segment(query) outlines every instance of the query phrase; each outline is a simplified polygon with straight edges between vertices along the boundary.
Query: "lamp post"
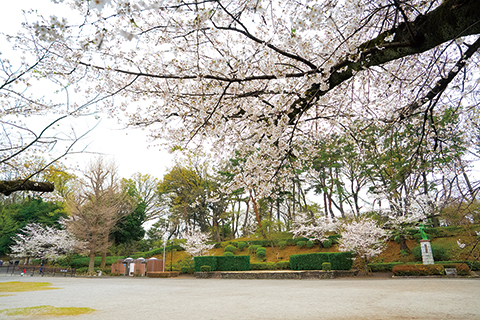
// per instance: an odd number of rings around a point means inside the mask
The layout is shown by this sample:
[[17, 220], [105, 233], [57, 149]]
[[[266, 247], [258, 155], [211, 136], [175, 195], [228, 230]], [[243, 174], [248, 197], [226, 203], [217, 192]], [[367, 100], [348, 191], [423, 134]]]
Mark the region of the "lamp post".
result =
[[170, 247], [171, 253], [171, 264], [170, 271], [173, 271], [173, 246], [172, 242], [173, 243], [173, 238], [172, 241], [171, 246], [170, 244], [171, 249]]

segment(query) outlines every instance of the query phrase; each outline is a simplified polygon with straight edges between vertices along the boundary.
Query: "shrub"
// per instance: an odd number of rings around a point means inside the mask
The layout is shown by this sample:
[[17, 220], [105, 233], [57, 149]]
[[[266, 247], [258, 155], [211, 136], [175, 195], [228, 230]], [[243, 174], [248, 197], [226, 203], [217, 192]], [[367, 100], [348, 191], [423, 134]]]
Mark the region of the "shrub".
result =
[[194, 257], [195, 265], [195, 271], [199, 273], [201, 266], [210, 266], [212, 271], [243, 271], [250, 270], [250, 256], [234, 256], [210, 256]]
[[[416, 241], [418, 242], [423, 239], [422, 238], [422, 237], [420, 233], [418, 233], [413, 236]], [[431, 234], [426, 234], [428, 239], [431, 240], [433, 238]]]
[[332, 240], [328, 239], [322, 242], [322, 246], [325, 248], [329, 248], [331, 247], [333, 243]]
[[303, 241], [299, 241], [295, 244], [300, 248], [301, 248], [305, 246], [306, 245], [306, 241], [301, 240]]
[[217, 269], [217, 257], [215, 256], [200, 256], [198, 257], [194, 257], [194, 268], [196, 272], [199, 272], [200, 271], [200, 267], [203, 266], [207, 265], [210, 266], [212, 271], [216, 271]]
[[[444, 247], [432, 244], [431, 247], [433, 255], [435, 261], [447, 261], [450, 259], [450, 255], [447, 250]], [[414, 257], [416, 261], [422, 261], [422, 255], [420, 246], [416, 246], [418, 247], [413, 248], [411, 252]]]
[[327, 262], [323, 262], [325, 263], [322, 263], [322, 270], [325, 271], [330, 271], [331, 269], [331, 263]]
[[224, 249], [224, 252], [229, 252], [233, 253], [238, 249], [235, 246], [231, 245], [227, 245]]
[[250, 270], [275, 270], [276, 268], [276, 266], [274, 262], [268, 262], [264, 263], [251, 263], [250, 266]]
[[235, 254], [234, 253], [229, 251], [225, 251], [223, 255], [224, 256], [234, 256]]
[[400, 244], [401, 240], [401, 236], [398, 235], [394, 237], [394, 241], [398, 244]]
[[288, 246], [292, 246], [296, 245], [296, 243], [295, 239], [287, 239], [286, 241]]
[[480, 269], [480, 261], [464, 261], [464, 263], [468, 265], [471, 270], [475, 271], [479, 271]]
[[430, 265], [411, 264], [409, 265], [397, 265], [392, 268], [392, 270], [395, 276], [415, 276], [436, 275], [444, 275], [445, 271], [443, 266], [438, 264]]
[[308, 249], [309, 248], [312, 248], [314, 244], [314, 242], [312, 241], [307, 241], [306, 245]]
[[337, 234], [333, 235], [328, 236], [328, 238], [331, 242], [332, 240], [332, 245], [334, 244], [338, 244], [339, 240], [341, 237], [341, 235]]
[[276, 263], [276, 269], [279, 270], [285, 270], [290, 269], [290, 262], [288, 261], [280, 261]]
[[79, 268], [76, 268], [76, 274], [83, 274], [88, 272], [88, 267], [83, 267]]
[[405, 257], [409, 255], [409, 250], [402, 249], [401, 251], [400, 249], [400, 255], [403, 257]]
[[470, 269], [467, 264], [463, 263], [458, 263], [460, 264], [455, 264], [455, 267], [457, 271], [457, 275], [466, 276], [470, 275]]
[[250, 255], [251, 254], [255, 254], [257, 250], [257, 248], [262, 247], [259, 245], [250, 245], [248, 249]]
[[211, 270], [212, 270], [210, 265], [205, 265], [200, 267], [201, 272], [211, 272]]
[[193, 267], [189, 266], [182, 266], [180, 270], [182, 272], [180, 273], [187, 274], [192, 274], [196, 271], [195, 270]]
[[353, 259], [352, 252], [332, 252], [334, 253], [329, 253], [329, 258], [330, 262], [332, 265], [332, 270], [350, 270], [352, 267]]
[[282, 250], [286, 248], [287, 244], [287, 241], [280, 241], [279, 244], [279, 246]]
[[352, 252], [337, 252], [335, 253], [321, 253], [299, 254], [290, 256], [290, 268], [293, 270], [321, 270], [323, 262], [327, 262], [331, 263], [332, 270], [350, 270], [352, 265]]
[[238, 249], [241, 251], [242, 251], [244, 250], [246, 246], [246, 242], [241, 241], [236, 245], [238, 245]]
[[441, 264], [445, 265], [446, 264], [453, 265], [461, 263], [465, 263], [472, 271], [476, 271], [480, 270], [480, 261], [438, 261], [434, 262], [437, 264]]
[[298, 244], [299, 241], [303, 241], [306, 242], [310, 239], [302, 237], [301, 237], [297, 238], [294, 239], [296, 245], [297, 244]]
[[217, 271], [246, 271], [250, 270], [250, 256], [219, 256], [214, 258], [218, 259], [217, 260]]
[[257, 258], [261, 259], [265, 258], [266, 254], [266, 248], [262, 247], [258, 247], [260, 248], [257, 248], [256, 253]]
[[253, 245], [264, 246], [268, 246], [272, 243], [268, 240], [264, 239], [260, 240], [255, 240], [251, 241], [252, 246]]
[[373, 272], [383, 272], [392, 271], [392, 269], [395, 265], [399, 265], [403, 263], [401, 262], [395, 262], [391, 263], [372, 263], [368, 265], [370, 271]]

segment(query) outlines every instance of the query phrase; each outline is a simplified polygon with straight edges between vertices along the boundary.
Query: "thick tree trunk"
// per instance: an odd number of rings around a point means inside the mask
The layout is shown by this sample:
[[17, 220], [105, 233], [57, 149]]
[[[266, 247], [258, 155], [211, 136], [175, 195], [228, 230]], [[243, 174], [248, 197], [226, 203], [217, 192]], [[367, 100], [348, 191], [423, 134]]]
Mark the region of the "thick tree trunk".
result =
[[106, 267], [106, 262], [107, 250], [106, 248], [102, 250], [102, 254], [100, 268], [102, 268], [102, 269]]
[[96, 272], [94, 270], [95, 256], [96, 254], [95, 249], [90, 249], [89, 260], [88, 274], [92, 274]]
[[405, 236], [401, 235], [400, 238], [400, 250], [409, 250], [409, 249], [406, 243], [406, 240]]
[[249, 204], [250, 202], [247, 198], [246, 204], [247, 208], [246, 209], [245, 218], [243, 226], [243, 235], [246, 236], [247, 234], [246, 230], [247, 230], [248, 219], [249, 213], [249, 209], [250, 205]]

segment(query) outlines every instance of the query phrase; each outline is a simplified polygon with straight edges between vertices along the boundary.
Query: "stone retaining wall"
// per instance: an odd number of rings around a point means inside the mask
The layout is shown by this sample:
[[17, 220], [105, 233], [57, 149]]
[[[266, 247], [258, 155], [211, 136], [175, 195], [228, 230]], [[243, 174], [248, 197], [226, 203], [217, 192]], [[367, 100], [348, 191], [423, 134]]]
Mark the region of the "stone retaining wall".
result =
[[195, 276], [200, 279], [294, 279], [298, 280], [305, 279], [331, 279], [341, 277], [353, 277], [358, 274], [358, 270], [335, 270], [329, 271], [314, 270], [310, 271], [227, 271], [205, 272], [196, 272]]

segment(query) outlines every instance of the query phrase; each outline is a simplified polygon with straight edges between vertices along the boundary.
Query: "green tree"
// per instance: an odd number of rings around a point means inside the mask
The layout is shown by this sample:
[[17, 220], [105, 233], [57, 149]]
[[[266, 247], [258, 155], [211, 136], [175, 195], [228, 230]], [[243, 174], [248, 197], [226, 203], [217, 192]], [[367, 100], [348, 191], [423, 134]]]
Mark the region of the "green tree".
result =
[[145, 229], [143, 228], [143, 224], [146, 218], [145, 210], [146, 206], [144, 202], [139, 202], [132, 213], [126, 216], [119, 220], [112, 235], [113, 242], [117, 245], [130, 243], [141, 240], [145, 235]]

